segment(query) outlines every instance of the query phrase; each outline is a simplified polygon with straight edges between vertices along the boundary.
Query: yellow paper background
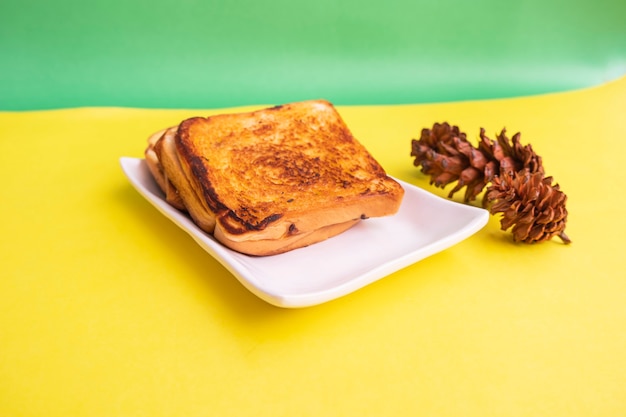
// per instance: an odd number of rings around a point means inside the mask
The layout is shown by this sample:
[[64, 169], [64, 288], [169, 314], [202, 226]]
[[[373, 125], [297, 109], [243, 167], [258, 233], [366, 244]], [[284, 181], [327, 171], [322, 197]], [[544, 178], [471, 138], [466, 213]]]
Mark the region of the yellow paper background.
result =
[[447, 416], [613, 416], [626, 415], [626, 279], [624, 200], [626, 78], [592, 89], [536, 97], [426, 105], [338, 107], [350, 128], [392, 175], [443, 196], [448, 191], [433, 188], [412, 164], [410, 140], [438, 120], [458, 124], [473, 140], [483, 126], [492, 137], [504, 126], [510, 134], [521, 131], [523, 143], [531, 143], [568, 197], [570, 246], [555, 240], [538, 245], [515, 245], [493, 217], [485, 228], [462, 243], [343, 298], [312, 308], [289, 310], [272, 307], [249, 293], [220, 265], [137, 194], [124, 177], [117, 158], [142, 155], [147, 134], [193, 115], [207, 115], [232, 109], [203, 111], [88, 108], [34, 112], [0, 112], [2, 195], [0, 209], [0, 416], [371, 416], [394, 415]]

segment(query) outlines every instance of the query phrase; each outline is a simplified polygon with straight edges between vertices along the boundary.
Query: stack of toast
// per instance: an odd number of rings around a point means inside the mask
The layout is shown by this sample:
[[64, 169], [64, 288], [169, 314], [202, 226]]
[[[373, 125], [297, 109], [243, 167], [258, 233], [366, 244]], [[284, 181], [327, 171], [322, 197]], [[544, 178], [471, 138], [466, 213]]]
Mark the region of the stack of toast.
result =
[[252, 112], [190, 118], [173, 127], [158, 132], [149, 137], [145, 157], [149, 168], [169, 204], [188, 213], [197, 225], [227, 247], [242, 253], [259, 256], [274, 255], [316, 243], [346, 231], [364, 218], [394, 215], [399, 208], [404, 192], [400, 184], [388, 176], [382, 167], [354, 137], [332, 104], [322, 99], [282, 105]]

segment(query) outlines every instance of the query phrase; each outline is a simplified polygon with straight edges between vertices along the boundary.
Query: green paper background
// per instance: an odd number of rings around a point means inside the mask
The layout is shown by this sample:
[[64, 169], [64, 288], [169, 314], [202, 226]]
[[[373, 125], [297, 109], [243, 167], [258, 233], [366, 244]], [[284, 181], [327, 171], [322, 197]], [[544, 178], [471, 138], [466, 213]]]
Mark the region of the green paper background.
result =
[[464, 0], [306, 1], [275, 0], [271, 1], [127, 0], [98, 0], [89, 2], [74, 0], [1, 0], [0, 11], [0, 110], [19, 110], [85, 106], [125, 106], [155, 108], [209, 108], [253, 104], [275, 104], [311, 98], [326, 98], [337, 104], [415, 103], [518, 96], [573, 89], [602, 83], [626, 74], [626, 0], [573, 1], [528, 0], [515, 2], [496, 0]]

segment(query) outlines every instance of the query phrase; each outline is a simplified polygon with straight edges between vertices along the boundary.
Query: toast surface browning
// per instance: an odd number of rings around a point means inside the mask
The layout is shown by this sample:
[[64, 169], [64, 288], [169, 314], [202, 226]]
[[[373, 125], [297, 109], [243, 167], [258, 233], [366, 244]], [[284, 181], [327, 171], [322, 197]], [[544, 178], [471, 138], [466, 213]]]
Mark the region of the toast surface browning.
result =
[[[318, 100], [283, 105], [248, 113], [226, 114], [205, 118], [197, 117], [185, 120], [179, 125], [176, 133], [164, 134], [154, 147], [162, 165], [164, 174], [176, 188], [192, 218], [205, 230], [227, 246], [244, 253], [263, 255], [278, 253], [314, 243], [343, 232], [363, 218], [393, 215], [398, 209], [404, 192], [401, 186], [387, 175], [382, 167], [353, 136], [333, 106], [326, 101]], [[203, 217], [210, 219], [202, 224], [195, 219]]]

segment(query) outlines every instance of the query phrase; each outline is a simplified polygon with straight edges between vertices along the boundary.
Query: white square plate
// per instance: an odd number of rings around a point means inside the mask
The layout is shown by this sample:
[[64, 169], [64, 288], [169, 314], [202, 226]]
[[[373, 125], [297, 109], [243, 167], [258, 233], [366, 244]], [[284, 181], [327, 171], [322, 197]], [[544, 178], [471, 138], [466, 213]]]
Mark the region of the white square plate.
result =
[[188, 216], [166, 203], [163, 194], [154, 181], [143, 159], [122, 157], [120, 161], [123, 171], [137, 191], [167, 217], [189, 234], [204, 249], [224, 266], [249, 290], [262, 299], [276, 306], [293, 308], [310, 306], [323, 303], [350, 293], [405, 267], [447, 248], [467, 238], [482, 228], [488, 222], [489, 212], [483, 209], [446, 200], [405, 182], [398, 181], [405, 190], [405, 195], [398, 213], [394, 216], [368, 219], [359, 223], [344, 233], [319, 243], [278, 255], [263, 257], [254, 257], [232, 251], [198, 228]]

